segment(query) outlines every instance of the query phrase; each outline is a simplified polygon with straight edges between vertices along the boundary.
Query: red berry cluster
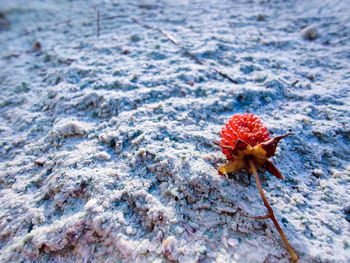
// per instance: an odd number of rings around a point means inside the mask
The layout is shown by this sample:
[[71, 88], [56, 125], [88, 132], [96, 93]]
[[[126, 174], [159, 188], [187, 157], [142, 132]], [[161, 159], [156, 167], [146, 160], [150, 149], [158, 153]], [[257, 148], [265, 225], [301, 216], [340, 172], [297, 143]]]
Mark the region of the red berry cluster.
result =
[[[260, 119], [256, 117], [252, 114], [235, 114], [230, 118], [226, 124], [222, 129], [221, 136], [222, 138], [220, 144], [223, 146], [230, 146], [234, 148], [238, 139], [240, 139], [248, 144], [253, 147], [260, 143], [264, 142], [270, 139], [269, 133], [266, 127], [262, 124]], [[226, 155], [228, 160], [233, 160], [233, 156], [230, 154], [229, 150], [222, 148], [222, 152]]]

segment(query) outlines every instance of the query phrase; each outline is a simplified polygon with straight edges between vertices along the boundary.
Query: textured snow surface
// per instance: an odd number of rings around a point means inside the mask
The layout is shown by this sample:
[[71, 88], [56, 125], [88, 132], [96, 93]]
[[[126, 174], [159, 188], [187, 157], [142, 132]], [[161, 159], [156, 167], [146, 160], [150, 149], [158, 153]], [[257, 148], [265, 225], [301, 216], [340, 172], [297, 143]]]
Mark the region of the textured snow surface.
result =
[[[273, 136], [292, 131], [296, 134], [282, 140], [273, 161], [285, 177], [283, 181], [261, 171], [263, 187], [281, 225], [302, 262], [350, 262], [350, 98], [350, 2], [330, 0], [290, 1], [79, 1], [0, 0], [0, 262], [289, 262], [289, 254], [270, 220], [252, 220], [235, 212], [239, 208], [251, 216], [266, 214], [254, 180], [250, 184], [244, 171], [229, 179], [217, 174], [216, 167], [225, 162], [225, 157], [211, 140], [218, 140], [221, 128], [229, 117], [236, 113], [252, 113], [261, 118]], [[208, 65], [200, 65], [157, 30], [140, 26], [132, 18], [164, 30]], [[236, 85], [209, 68], [214, 67], [234, 78]]]

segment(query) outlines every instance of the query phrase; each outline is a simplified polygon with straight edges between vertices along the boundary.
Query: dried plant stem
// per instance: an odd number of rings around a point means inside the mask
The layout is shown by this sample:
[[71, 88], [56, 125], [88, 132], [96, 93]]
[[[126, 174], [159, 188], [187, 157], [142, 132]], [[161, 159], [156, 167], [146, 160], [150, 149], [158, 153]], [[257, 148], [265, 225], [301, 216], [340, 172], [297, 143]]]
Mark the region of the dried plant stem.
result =
[[296, 254], [291, 246], [288, 241], [283, 231], [279, 225], [274, 215], [273, 211], [266, 198], [258, 176], [256, 166], [253, 160], [249, 160], [249, 165], [253, 172], [259, 192], [263, 200], [263, 202], [268, 211], [267, 215], [260, 218], [270, 218], [273, 222], [279, 233], [289, 252], [291, 256], [291, 258], [294, 262], [298, 262], [299, 260], [298, 255]]
[[96, 21], [96, 33], [98, 39], [100, 35], [100, 12], [97, 8], [96, 10], [97, 14]]
[[230, 77], [225, 73], [221, 71], [216, 68], [209, 65], [189, 51], [182, 44], [169, 34], [165, 31], [159, 27], [151, 26], [142, 22], [136, 18], [132, 18], [133, 21], [143, 27], [147, 29], [150, 29], [155, 30], [161, 33], [173, 43], [181, 49], [183, 53], [191, 58], [199, 64], [203, 65], [207, 67], [211, 70], [217, 73], [230, 81], [235, 84], [238, 84], [238, 81], [233, 79]]

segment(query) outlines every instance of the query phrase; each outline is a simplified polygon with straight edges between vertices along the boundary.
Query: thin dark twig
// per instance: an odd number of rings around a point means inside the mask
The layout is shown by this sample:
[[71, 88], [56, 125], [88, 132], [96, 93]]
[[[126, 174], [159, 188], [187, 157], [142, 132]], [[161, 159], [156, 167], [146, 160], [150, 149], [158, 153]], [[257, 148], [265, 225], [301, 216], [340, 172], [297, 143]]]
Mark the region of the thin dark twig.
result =
[[268, 214], [264, 216], [251, 216], [241, 213], [241, 215], [247, 218], [252, 219], [266, 219], [270, 218], [270, 215]]
[[96, 26], [96, 32], [98, 39], [100, 35], [100, 13], [98, 9], [95, 11], [97, 11]]
[[215, 243], [209, 239], [204, 237], [201, 237], [192, 232], [192, 231], [183, 224], [183, 226], [188, 234], [192, 236], [197, 239], [203, 240], [209, 243], [215, 252], [215, 257], [217, 260], [217, 249]]
[[34, 29], [28, 30], [14, 37], [12, 37], [2, 40], [0, 40], [0, 44], [6, 43], [9, 41], [10, 41], [21, 38], [22, 37], [29, 35], [33, 33], [46, 30], [50, 30], [55, 28], [60, 25], [69, 25], [69, 22], [70, 24], [72, 20], [69, 18], [67, 19], [63, 19], [65, 20], [52, 24], [54, 25], [49, 25], [43, 29], [42, 27], [38, 27]]
[[187, 50], [182, 44], [173, 37], [170, 35], [165, 31], [159, 28], [160, 27], [151, 26], [142, 22], [136, 18], [132, 18], [133, 21], [143, 27], [149, 29], [155, 30], [161, 33], [162, 34], [177, 46], [181, 49], [184, 54], [188, 56], [199, 64], [206, 66], [211, 70], [217, 73], [230, 81], [235, 84], [238, 84], [238, 81], [233, 79], [226, 74], [217, 69], [216, 68], [206, 64], [205, 62], [197, 57], [192, 53]]

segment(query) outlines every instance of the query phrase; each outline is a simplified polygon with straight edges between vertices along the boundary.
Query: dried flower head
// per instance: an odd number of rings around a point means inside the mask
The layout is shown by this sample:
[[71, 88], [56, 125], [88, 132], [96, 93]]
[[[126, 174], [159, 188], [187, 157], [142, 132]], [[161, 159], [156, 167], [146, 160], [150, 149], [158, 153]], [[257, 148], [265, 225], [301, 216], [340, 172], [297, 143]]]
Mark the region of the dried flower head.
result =
[[255, 217], [244, 215], [249, 218], [260, 219], [266, 219], [270, 218], [273, 222], [285, 244], [294, 262], [298, 262], [299, 258], [290, 245], [283, 231], [275, 217], [273, 211], [266, 198], [259, 179], [257, 171], [257, 167], [263, 167], [270, 173], [280, 179], [283, 179], [281, 172], [267, 159], [274, 155], [278, 144], [281, 139], [291, 134], [291, 133], [271, 138], [267, 129], [261, 122], [259, 119], [252, 114], [243, 114], [245, 115], [236, 114], [230, 118], [222, 129], [220, 143], [215, 143], [221, 147], [223, 153], [227, 156], [228, 162], [220, 166], [218, 170], [220, 174], [237, 172], [245, 168], [250, 176], [252, 172], [256, 181], [259, 192], [267, 209], [267, 214], [264, 216], [259, 216]]
[[261, 120], [252, 114], [243, 114], [245, 115], [236, 114], [230, 118], [222, 129], [221, 135], [222, 139], [218, 145], [222, 147], [222, 152], [226, 155], [229, 162], [220, 166], [218, 170], [220, 174], [225, 173], [233, 173], [245, 169], [246, 169], [250, 175], [253, 172], [249, 166], [249, 160], [253, 160], [256, 165], [265, 168], [270, 173], [280, 179], [284, 179], [279, 170], [267, 159], [273, 156], [276, 150], [278, 142], [283, 138], [291, 134], [291, 133], [271, 138], [267, 129], [261, 122]]

